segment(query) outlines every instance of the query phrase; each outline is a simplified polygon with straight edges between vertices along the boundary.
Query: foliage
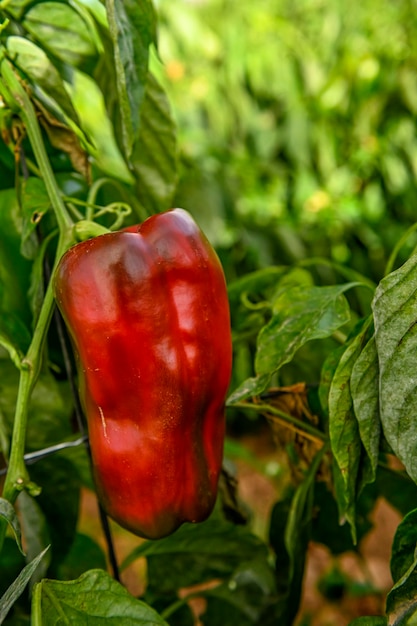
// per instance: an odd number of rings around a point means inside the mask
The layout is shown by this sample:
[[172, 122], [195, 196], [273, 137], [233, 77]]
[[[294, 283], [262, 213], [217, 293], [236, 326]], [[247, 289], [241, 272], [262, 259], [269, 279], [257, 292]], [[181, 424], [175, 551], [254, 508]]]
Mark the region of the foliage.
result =
[[[201, 624], [292, 624], [298, 617], [309, 541], [323, 543], [333, 555], [356, 549], [372, 527], [371, 517], [379, 498], [386, 498], [403, 516], [394, 539], [391, 564], [393, 586], [386, 599], [386, 615], [358, 617], [353, 624], [406, 624], [415, 621], [417, 589], [415, 549], [417, 493], [415, 403], [416, 238], [414, 220], [416, 157], [415, 23], [410, 3], [381, 1], [380, 11], [368, 0], [348, 12], [339, 1], [295, 0], [288, 2], [157, 2], [158, 18], [151, 1], [91, 0], [3, 0], [0, 36], [0, 466], [5, 477], [0, 505], [0, 624], [53, 624], [64, 617], [72, 623], [195, 624], [195, 600], [202, 601]], [[267, 532], [259, 537], [225, 467], [217, 506], [210, 519], [200, 525], [185, 525], [165, 540], [138, 542], [119, 569], [146, 559], [146, 590], [136, 599], [120, 584], [106, 517], [101, 518], [109, 555], [105, 555], [96, 538], [80, 533], [77, 526], [82, 490], [94, 490], [86, 445], [87, 434], [78, 401], [71, 346], [55, 313], [50, 280], [59, 257], [77, 241], [134, 223], [170, 207], [173, 200], [191, 211], [219, 251], [228, 279], [234, 349], [234, 370], [227, 411], [230, 437], [226, 443], [226, 462], [240, 455], [263, 469], [262, 463], [233, 438], [244, 430], [266, 424], [279, 453], [280, 478]], [[177, 127], [173, 119], [167, 93], [175, 104]], [[108, 556], [113, 577], [105, 569]]]

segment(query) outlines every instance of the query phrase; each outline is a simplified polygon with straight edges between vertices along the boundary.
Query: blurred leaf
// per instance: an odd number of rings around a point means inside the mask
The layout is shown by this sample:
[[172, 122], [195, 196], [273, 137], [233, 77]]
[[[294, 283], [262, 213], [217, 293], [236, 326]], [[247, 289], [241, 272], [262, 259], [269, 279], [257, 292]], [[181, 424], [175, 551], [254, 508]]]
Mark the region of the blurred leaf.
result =
[[158, 212], [170, 208], [177, 180], [176, 170], [177, 164], [176, 128], [172, 118], [168, 101], [165, 93], [153, 75], [149, 73], [147, 79], [145, 92], [141, 112], [141, 120], [138, 134], [132, 144], [131, 155], [131, 167], [135, 176], [137, 199], [149, 211]]
[[43, 48], [62, 61], [76, 67], [86, 65], [95, 59], [97, 52], [89, 27], [76, 9], [69, 4], [48, 1], [35, 4], [26, 12], [22, 23], [24, 27]]
[[63, 561], [59, 566], [57, 574], [60, 580], [70, 580], [79, 577], [89, 568], [106, 570], [107, 565], [106, 558], [101, 547], [89, 536], [81, 533], [77, 533], [68, 553]]
[[369, 479], [371, 483], [375, 479], [379, 455], [379, 449], [381, 430], [379, 414], [379, 377], [378, 356], [376, 350], [375, 339], [373, 336], [364, 347], [353, 366], [351, 375], [350, 384], [354, 411], [358, 424], [360, 437], [368, 457], [370, 470]]
[[4, 518], [7, 522], [13, 531], [15, 537], [16, 543], [21, 553], [24, 554], [21, 541], [21, 530], [20, 523], [15, 510], [12, 504], [6, 500], [0, 497], [0, 516]]
[[417, 482], [417, 458], [415, 453], [417, 442], [417, 424], [415, 418], [417, 407], [417, 382], [413, 374], [415, 367], [415, 357], [417, 346], [417, 301], [414, 295], [417, 289], [417, 256], [413, 256], [401, 267], [384, 278], [377, 287], [373, 304], [373, 309], [375, 324], [375, 339], [379, 362], [379, 370], [380, 416], [385, 437], [393, 450], [404, 464], [407, 471], [413, 480]]
[[228, 292], [231, 308], [237, 305], [243, 294], [255, 294], [262, 293], [265, 288], [276, 286], [278, 281], [289, 268], [282, 266], [272, 266], [249, 273], [239, 278], [228, 284]]
[[320, 287], [294, 287], [279, 293], [273, 304], [273, 316], [269, 323], [260, 332], [258, 337], [255, 367], [258, 374], [270, 374], [276, 371], [286, 363], [290, 362], [299, 348], [309, 340], [328, 337], [341, 326], [349, 321], [350, 317], [349, 307], [343, 293], [358, 283], [348, 283], [343, 285]]
[[371, 320], [369, 318], [359, 332], [350, 342], [341, 357], [334, 374], [329, 391], [329, 433], [332, 452], [339, 468], [343, 482], [335, 485], [342, 487], [342, 491], [336, 489], [337, 498], [342, 517], [345, 516], [351, 526], [354, 543], [356, 543], [356, 532], [355, 509], [358, 495], [364, 484], [371, 481], [370, 471], [367, 463], [363, 466], [361, 477], [359, 472], [361, 464], [362, 447], [357, 420], [353, 408], [353, 402], [350, 387], [350, 383], [353, 367], [362, 350], [367, 337]]
[[34, 587], [32, 606], [32, 626], [40, 626], [55, 623], [64, 615], [67, 622], [74, 624], [87, 624], [94, 626], [102, 624], [105, 619], [106, 624], [118, 626], [167, 626], [165, 621], [150, 607], [144, 603], [132, 597], [124, 587], [109, 576], [106, 572], [97, 569], [88, 571], [74, 581], [62, 581], [45, 579]]
[[417, 606], [417, 510], [413, 510], [407, 515], [398, 527], [393, 542], [391, 562], [391, 571], [393, 578], [395, 584], [387, 596], [387, 613], [389, 624], [393, 626], [398, 626], [408, 623], [408, 618], [416, 612]]
[[140, 127], [143, 123], [141, 119], [141, 110], [145, 96], [145, 86], [147, 81], [148, 69], [149, 47], [156, 39], [156, 18], [151, 0], [128, 0], [124, 2], [120, 0], [106, 0], [106, 8], [114, 51], [114, 57], [117, 81], [117, 87], [122, 125], [122, 134], [124, 151], [128, 161], [131, 158], [134, 144], [139, 140]]
[[18, 577], [0, 599], [0, 624], [3, 623], [8, 613], [13, 605], [22, 593], [48, 549], [47, 548], [31, 561], [21, 572]]

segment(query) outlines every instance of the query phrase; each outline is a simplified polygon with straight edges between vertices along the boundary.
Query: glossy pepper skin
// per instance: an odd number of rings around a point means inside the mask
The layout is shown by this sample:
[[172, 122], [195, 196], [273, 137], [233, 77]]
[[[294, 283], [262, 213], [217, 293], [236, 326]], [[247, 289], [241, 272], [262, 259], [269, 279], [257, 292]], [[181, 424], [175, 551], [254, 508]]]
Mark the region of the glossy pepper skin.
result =
[[75, 245], [61, 259], [54, 278], [55, 297], [72, 339], [77, 357], [81, 401], [87, 418], [95, 481], [100, 500], [107, 513], [122, 526], [143, 537], [154, 539], [169, 535], [185, 521], [196, 522], [206, 519], [214, 506], [223, 453], [224, 427], [224, 402], [230, 379], [232, 353], [228, 302], [224, 275], [216, 253], [189, 214], [180, 208], [150, 217], [139, 226], [99, 236]]

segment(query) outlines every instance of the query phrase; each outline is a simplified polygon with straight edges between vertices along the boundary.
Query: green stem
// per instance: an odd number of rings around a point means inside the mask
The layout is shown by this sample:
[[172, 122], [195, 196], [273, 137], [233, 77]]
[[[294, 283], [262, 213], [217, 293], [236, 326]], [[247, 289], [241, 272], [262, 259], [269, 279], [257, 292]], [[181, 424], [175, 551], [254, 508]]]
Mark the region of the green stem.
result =
[[[54, 308], [54, 298], [51, 280], [47, 288], [45, 296], [28, 351], [21, 363], [20, 377], [11, 444], [9, 464], [2, 496], [13, 504], [21, 490], [30, 486], [29, 476], [24, 463], [24, 457], [29, 403], [32, 391], [39, 375], [46, 338]], [[22, 86], [9, 62], [4, 58], [1, 63], [3, 86], [7, 88], [11, 106], [20, 116], [24, 124], [54, 211], [60, 232], [57, 249], [55, 265], [64, 253], [74, 242], [73, 223], [65, 206], [55, 179], [42, 138], [35, 111], [28, 95]], [[5, 537], [6, 524], [3, 517], [0, 521], [0, 551]]]
[[59, 228], [61, 232], [72, 227], [72, 221], [62, 199], [61, 194], [56, 182], [44, 145], [35, 110], [29, 97], [19, 80], [7, 59], [3, 59], [1, 65], [1, 74], [5, 84], [8, 89], [14, 104], [18, 106], [20, 116], [25, 125], [32, 148], [52, 205], [54, 210]]
[[257, 404], [249, 402], [239, 402], [229, 405], [229, 408], [236, 408], [253, 410], [262, 413], [268, 413], [272, 415], [275, 415], [300, 430], [313, 436], [313, 437], [322, 441], [327, 441], [327, 437], [326, 434], [316, 428], [312, 425], [282, 411], [268, 404]]

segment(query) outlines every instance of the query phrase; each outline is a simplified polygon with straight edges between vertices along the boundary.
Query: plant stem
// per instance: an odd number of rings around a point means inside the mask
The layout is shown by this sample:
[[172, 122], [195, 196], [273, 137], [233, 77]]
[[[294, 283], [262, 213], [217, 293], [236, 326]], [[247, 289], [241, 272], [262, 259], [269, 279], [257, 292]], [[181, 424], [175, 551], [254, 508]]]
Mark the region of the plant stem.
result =
[[299, 431], [307, 433], [311, 435], [316, 439], [323, 441], [327, 441], [327, 437], [325, 433], [316, 428], [312, 425], [282, 411], [268, 404], [257, 404], [250, 402], [238, 402], [228, 406], [228, 408], [250, 409], [262, 413], [268, 413], [272, 415], [275, 415], [290, 424], [296, 427]]
[[[2, 496], [13, 504], [21, 490], [30, 486], [29, 476], [24, 463], [24, 457], [29, 401], [41, 367], [44, 345], [54, 309], [54, 299], [51, 280], [49, 283], [28, 351], [21, 363], [20, 377], [11, 444], [9, 464]], [[24, 124], [55, 214], [60, 232], [57, 249], [55, 264], [74, 241], [73, 223], [63, 201], [53, 173], [43, 141], [35, 110], [30, 99], [9, 62], [4, 58], [1, 63], [1, 76], [3, 80], [3, 89], [7, 88], [7, 102], [21, 118]], [[2, 546], [6, 529], [5, 519], [1, 518], [0, 523], [0, 551]]]

